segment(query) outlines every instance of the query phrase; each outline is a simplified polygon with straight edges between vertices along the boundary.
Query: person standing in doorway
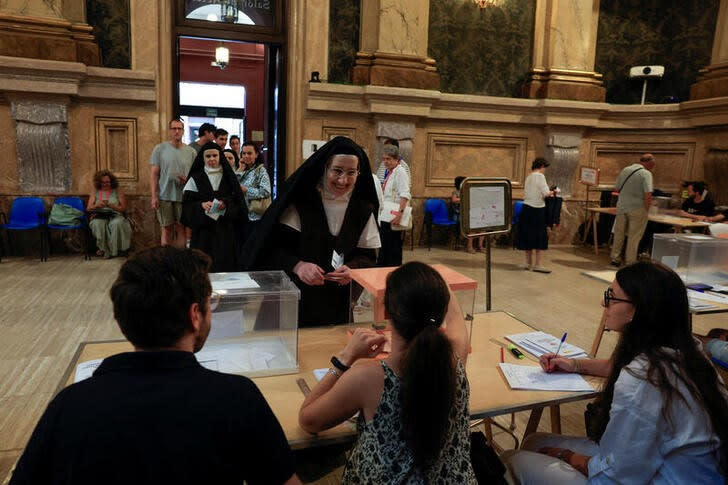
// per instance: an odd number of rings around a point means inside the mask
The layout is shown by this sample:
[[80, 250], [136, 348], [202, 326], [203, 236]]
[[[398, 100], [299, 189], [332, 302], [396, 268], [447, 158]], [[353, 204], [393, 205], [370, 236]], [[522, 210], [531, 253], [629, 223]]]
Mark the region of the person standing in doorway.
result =
[[617, 204], [617, 212], [614, 229], [614, 239], [611, 254], [611, 265], [620, 267], [621, 255], [625, 238], [627, 238], [624, 263], [628, 265], [637, 261], [638, 246], [648, 222], [648, 212], [652, 202], [653, 180], [651, 171], [655, 166], [655, 160], [652, 154], [646, 153], [641, 156], [639, 162], [624, 168], [620, 173], [616, 182], [616, 188], [619, 193]]
[[[237, 135], [231, 135], [229, 138], [229, 143], [230, 149], [232, 149], [236, 154], [238, 158], [241, 156], [241, 141], [239, 136]], [[236, 169], [237, 171], [237, 166]]]
[[215, 132], [215, 138], [214, 142], [219, 146], [221, 150], [224, 150], [227, 144], [229, 132], [219, 127]]
[[173, 118], [169, 124], [169, 140], [159, 144], [154, 148], [150, 160], [151, 169], [150, 174], [151, 200], [151, 207], [156, 211], [158, 220], [161, 227], [161, 242], [162, 246], [173, 245], [183, 247], [189, 239], [188, 232], [180, 222], [182, 211], [182, 189], [187, 181], [187, 175], [196, 156], [195, 150], [181, 141], [184, 130], [184, 125], [180, 118]]
[[194, 149], [198, 154], [202, 146], [211, 141], [215, 141], [215, 134], [216, 128], [213, 124], [209, 123], [203, 123], [198, 130], [198, 139], [189, 145]]

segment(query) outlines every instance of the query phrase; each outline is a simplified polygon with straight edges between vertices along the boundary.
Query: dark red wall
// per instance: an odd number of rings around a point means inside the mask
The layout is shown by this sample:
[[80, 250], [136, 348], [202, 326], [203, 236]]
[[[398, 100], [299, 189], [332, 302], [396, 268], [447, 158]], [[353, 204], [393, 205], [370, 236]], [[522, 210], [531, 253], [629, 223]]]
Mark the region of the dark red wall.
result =
[[264, 131], [264, 86], [265, 78], [264, 55], [264, 45], [259, 44], [232, 42], [223, 43], [230, 51], [230, 58], [229, 65], [223, 70], [209, 64], [214, 61], [214, 50], [220, 45], [220, 41], [186, 38], [180, 38], [180, 81], [195, 82], [203, 82], [244, 85], [246, 90], [246, 115], [247, 121], [245, 138], [250, 139], [251, 131]]

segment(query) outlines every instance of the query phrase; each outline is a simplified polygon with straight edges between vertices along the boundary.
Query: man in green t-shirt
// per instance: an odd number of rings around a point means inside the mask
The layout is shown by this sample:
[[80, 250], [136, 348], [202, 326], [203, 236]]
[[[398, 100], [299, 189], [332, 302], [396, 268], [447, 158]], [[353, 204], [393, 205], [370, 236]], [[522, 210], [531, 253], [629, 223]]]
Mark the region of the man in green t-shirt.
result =
[[615, 185], [619, 195], [617, 205], [617, 212], [614, 229], [614, 239], [611, 254], [611, 265], [619, 266], [625, 235], [627, 240], [624, 261], [626, 265], [636, 262], [639, 243], [644, 233], [648, 220], [648, 213], [652, 200], [653, 182], [651, 170], [655, 168], [655, 160], [652, 154], [646, 153], [640, 157], [640, 162], [626, 167], [620, 172]]
[[169, 127], [170, 140], [159, 144], [153, 150], [150, 160], [151, 170], [150, 174], [151, 198], [151, 206], [156, 212], [161, 228], [161, 242], [163, 246], [172, 244], [178, 247], [184, 247], [189, 237], [188, 232], [180, 222], [182, 210], [182, 194], [188, 173], [196, 156], [195, 150], [181, 142], [185, 124], [178, 118], [170, 120]]

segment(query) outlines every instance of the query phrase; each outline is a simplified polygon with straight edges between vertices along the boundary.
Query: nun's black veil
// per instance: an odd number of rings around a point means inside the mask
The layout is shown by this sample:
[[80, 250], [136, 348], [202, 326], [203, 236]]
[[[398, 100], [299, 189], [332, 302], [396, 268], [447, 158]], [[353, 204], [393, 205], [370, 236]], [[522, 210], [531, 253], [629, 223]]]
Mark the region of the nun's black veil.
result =
[[219, 153], [219, 163], [222, 169], [224, 182], [229, 186], [232, 196], [238, 200], [242, 207], [245, 207], [245, 198], [236, 175], [232, 168], [225, 157], [222, 149], [215, 142], [207, 142], [199, 151], [191, 167], [187, 179], [191, 178], [193, 174], [204, 171], [205, 164], [204, 159], [204, 151], [211, 149], [217, 149]]
[[264, 259], [268, 249], [275, 245], [275, 241], [270, 241], [274, 228], [284, 211], [289, 205], [305, 198], [319, 197], [317, 187], [323, 176], [327, 162], [333, 155], [355, 155], [359, 161], [359, 174], [352, 193], [350, 203], [356, 200], [361, 200], [372, 204], [374, 217], [378, 216], [379, 205], [369, 160], [363, 149], [349, 138], [338, 136], [325, 144], [310, 156], [285, 182], [271, 206], [267, 209], [257, 229], [246, 241], [241, 258], [243, 270], [261, 269], [261, 263]]

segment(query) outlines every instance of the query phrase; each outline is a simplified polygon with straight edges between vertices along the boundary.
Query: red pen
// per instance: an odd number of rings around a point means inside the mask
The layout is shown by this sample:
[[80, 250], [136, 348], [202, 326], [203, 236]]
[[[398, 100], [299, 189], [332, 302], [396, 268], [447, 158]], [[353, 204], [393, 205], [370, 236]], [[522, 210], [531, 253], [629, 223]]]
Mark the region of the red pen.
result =
[[500, 351], [501, 363], [504, 363], [504, 348], [502, 347], [501, 346]]

